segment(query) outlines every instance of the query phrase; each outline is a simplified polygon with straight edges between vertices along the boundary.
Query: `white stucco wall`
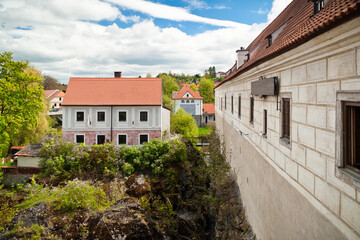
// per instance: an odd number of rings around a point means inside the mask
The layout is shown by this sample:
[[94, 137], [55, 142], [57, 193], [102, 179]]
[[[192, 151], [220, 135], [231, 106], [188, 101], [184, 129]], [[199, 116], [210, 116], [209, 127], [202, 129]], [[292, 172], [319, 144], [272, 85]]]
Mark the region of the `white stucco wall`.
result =
[[167, 108], [162, 108], [162, 112], [161, 115], [162, 113], [161, 119], [162, 117], [162, 122], [161, 129], [162, 135], [166, 130], [169, 134], [170, 132], [170, 110], [166, 109]]
[[[250, 222], [259, 238], [264, 239], [315, 239], [321, 236], [331, 240], [339, 234], [331, 231], [321, 232], [329, 223], [333, 225], [333, 229], [342, 233], [347, 239], [360, 239], [360, 182], [356, 185], [344, 181], [335, 175], [336, 163], [335, 146], [336, 128], [336, 91], [360, 91], [360, 18], [356, 18], [309, 41], [292, 50], [259, 65], [245, 72], [215, 89], [216, 115], [217, 128], [223, 136], [227, 153], [235, 172], [239, 173], [238, 181]], [[255, 96], [254, 124], [249, 124], [251, 82], [258, 80], [260, 76], [269, 77], [278, 76], [280, 81], [280, 89], [279, 99], [273, 96], [262, 98]], [[281, 112], [277, 110], [277, 102], [284, 96], [289, 96], [291, 100], [291, 114], [290, 145], [285, 144], [280, 140]], [[305, 222], [311, 209], [306, 206], [307, 212], [290, 206], [296, 201], [300, 205], [306, 201], [311, 204], [319, 220], [309, 225]], [[267, 137], [262, 137], [264, 108], [268, 112], [268, 124]], [[303, 223], [294, 221], [287, 214], [295, 209], [294, 218], [305, 219]], [[227, 94], [227, 107], [221, 110], [220, 100]], [[241, 94], [241, 118], [238, 117], [238, 98]], [[231, 113], [230, 97], [234, 95], [234, 112]], [[271, 229], [269, 225], [283, 227], [285, 235], [281, 235], [282, 231], [277, 228]], [[277, 187], [284, 179], [286, 184], [283, 188]], [[265, 175], [262, 183], [259, 178], [250, 177]], [[252, 188], [248, 187], [251, 180], [255, 183]], [[287, 186], [291, 186], [297, 191], [289, 191]], [[287, 191], [285, 194], [271, 191]], [[245, 168], [252, 165], [252, 169]]]

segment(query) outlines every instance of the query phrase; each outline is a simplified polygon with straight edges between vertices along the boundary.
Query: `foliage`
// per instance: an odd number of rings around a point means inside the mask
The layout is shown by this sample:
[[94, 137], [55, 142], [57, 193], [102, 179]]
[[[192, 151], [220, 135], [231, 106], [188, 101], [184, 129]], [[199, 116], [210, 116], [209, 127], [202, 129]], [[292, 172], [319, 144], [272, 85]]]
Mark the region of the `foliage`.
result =
[[31, 207], [40, 202], [51, 202], [53, 206], [57, 209], [63, 212], [71, 212], [75, 210], [80, 208], [85, 209], [91, 209], [96, 210], [109, 205], [108, 201], [107, 203], [105, 192], [99, 187], [91, 186], [89, 182], [88, 182], [75, 179], [71, 181], [67, 181], [63, 187], [53, 187], [55, 188], [45, 187], [41, 184], [37, 184], [33, 179], [31, 185], [27, 186], [24, 190], [27, 194], [26, 201], [21, 204], [17, 205], [17, 209], [25, 209]]
[[171, 109], [172, 107], [171, 98], [173, 90], [174, 91], [178, 91], [179, 89], [178, 83], [177, 83], [175, 78], [166, 74], [160, 74], [158, 77], [162, 78], [162, 82], [163, 100], [163, 105], [168, 108]]
[[57, 137], [45, 139], [43, 145], [41, 153], [41, 159], [39, 164], [43, 169], [43, 175], [48, 176], [59, 177], [65, 179], [71, 179], [77, 177], [87, 177], [87, 176], [104, 178], [102, 177], [113, 178], [118, 172], [121, 169], [125, 175], [131, 174], [135, 171], [149, 169], [155, 174], [161, 173], [167, 166], [180, 161], [186, 157], [186, 150], [184, 144], [176, 139], [165, 141], [155, 139], [141, 146], [126, 147], [109, 144], [86, 146], [63, 141]]
[[190, 88], [195, 91], [198, 91], [198, 87], [197, 89], [196, 84], [193, 83], [189, 85]]
[[213, 129], [209, 127], [202, 127], [198, 128], [198, 135], [200, 136], [207, 135], [212, 133]]
[[42, 85], [44, 88], [44, 90], [53, 90], [58, 89], [60, 88], [60, 84], [57, 79], [54, 78], [50, 76], [45, 75], [43, 76], [44, 80], [42, 84]]
[[203, 102], [206, 103], [214, 103], [215, 99], [214, 92], [213, 87], [214, 89], [214, 83], [212, 79], [210, 79], [202, 78], [199, 83], [199, 90], [200, 94], [203, 98]]
[[180, 108], [175, 114], [172, 114], [171, 119], [171, 131], [176, 133], [181, 134], [186, 138], [196, 137], [198, 134], [198, 130], [195, 119], [191, 116], [191, 114], [186, 113], [184, 109]]
[[38, 121], [39, 114], [43, 108], [42, 100], [43, 96], [43, 89], [40, 84], [42, 79], [31, 70], [25, 71], [28, 67], [27, 62], [13, 61], [12, 53], [6, 52], [0, 54], [0, 136], [0, 155], [6, 155], [9, 148], [19, 137], [22, 133], [22, 130], [27, 129], [35, 128]]

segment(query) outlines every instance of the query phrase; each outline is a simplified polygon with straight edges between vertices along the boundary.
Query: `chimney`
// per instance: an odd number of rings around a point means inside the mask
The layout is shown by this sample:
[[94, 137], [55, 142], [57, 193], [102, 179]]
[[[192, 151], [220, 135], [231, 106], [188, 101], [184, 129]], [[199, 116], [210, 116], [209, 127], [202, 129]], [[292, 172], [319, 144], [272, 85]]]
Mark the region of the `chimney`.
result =
[[249, 51], [245, 49], [242, 46], [239, 51], [238, 49], [236, 52], [237, 54], [237, 68], [241, 67], [248, 59], [248, 56], [245, 55], [249, 54]]
[[121, 73], [121, 71], [119, 72], [114, 72], [114, 78], [121, 78], [122, 71]]

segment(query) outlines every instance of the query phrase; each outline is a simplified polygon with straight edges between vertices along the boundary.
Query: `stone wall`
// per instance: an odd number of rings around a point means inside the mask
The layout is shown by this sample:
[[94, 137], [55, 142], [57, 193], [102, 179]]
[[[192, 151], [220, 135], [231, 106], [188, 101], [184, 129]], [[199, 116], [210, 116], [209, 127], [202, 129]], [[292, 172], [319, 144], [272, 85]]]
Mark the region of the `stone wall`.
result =
[[[252, 178], [245, 181], [254, 181], [255, 188], [245, 188], [243, 176], [239, 176], [238, 182], [250, 220], [255, 232], [261, 239], [331, 239], [337, 235], [326, 227], [329, 222], [348, 239], [360, 239], [360, 185], [358, 179], [356, 184], [343, 181], [335, 175], [336, 163], [336, 92], [350, 90], [360, 92], [360, 19], [356, 18], [313, 39], [275, 58], [261, 64], [243, 73], [215, 90], [216, 125], [223, 137], [229, 158], [235, 170], [247, 176], [254, 174]], [[261, 98], [255, 96], [253, 125], [249, 123], [251, 82], [258, 80], [260, 76], [269, 77], [277, 76], [280, 81], [280, 97], [272, 96]], [[281, 115], [279, 102], [283, 96], [291, 99], [290, 130], [290, 143], [286, 144], [281, 139]], [[273, 224], [285, 225], [281, 227], [298, 233], [298, 237], [288, 234], [289, 238], [279, 236], [275, 237], [277, 229]], [[263, 109], [267, 109], [268, 119], [267, 136], [262, 136], [263, 126]], [[326, 220], [313, 221], [308, 214], [323, 216]], [[238, 116], [238, 96], [241, 96], [241, 117]], [[234, 112], [231, 114], [230, 97], [234, 95]], [[293, 201], [300, 206], [311, 204], [302, 209], [288, 202]], [[225, 94], [227, 100], [226, 107], [221, 108], [220, 100], [224, 105]], [[307, 221], [311, 221], [314, 226], [308, 226]], [[275, 220], [284, 217], [284, 221]], [[268, 198], [271, 203], [265, 203]], [[281, 187], [272, 186], [280, 184]]]

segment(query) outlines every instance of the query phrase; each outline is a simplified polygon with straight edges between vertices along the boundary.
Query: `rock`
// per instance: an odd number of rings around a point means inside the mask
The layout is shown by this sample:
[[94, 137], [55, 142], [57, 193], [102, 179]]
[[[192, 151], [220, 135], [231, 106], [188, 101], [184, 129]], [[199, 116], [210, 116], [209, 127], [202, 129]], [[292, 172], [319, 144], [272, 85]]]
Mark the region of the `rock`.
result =
[[133, 174], [128, 178], [127, 183], [128, 187], [129, 187], [126, 191], [126, 193], [130, 195], [130, 196], [139, 197], [151, 191], [151, 186], [149, 180], [145, 178], [143, 174], [137, 175], [138, 174]]
[[48, 223], [47, 218], [48, 208], [47, 204], [43, 202], [41, 202], [28, 209], [22, 210], [16, 214], [14, 218], [12, 220], [8, 228], [8, 230], [9, 230], [13, 229], [16, 224], [21, 222], [23, 223], [23, 227], [30, 227], [35, 224], [48, 226]]
[[96, 213], [88, 218], [88, 227], [90, 230], [87, 239], [102, 239], [104, 240], [111, 239], [136, 240], [134, 239], [155, 240], [159, 240], [164, 239], [160, 233], [157, 230], [154, 223], [150, 220], [142, 213], [138, 211], [133, 210], [126, 208], [118, 208], [110, 211], [106, 211], [101, 213]]

